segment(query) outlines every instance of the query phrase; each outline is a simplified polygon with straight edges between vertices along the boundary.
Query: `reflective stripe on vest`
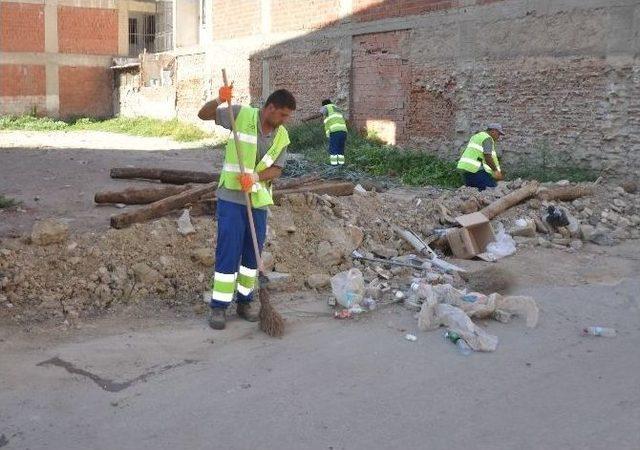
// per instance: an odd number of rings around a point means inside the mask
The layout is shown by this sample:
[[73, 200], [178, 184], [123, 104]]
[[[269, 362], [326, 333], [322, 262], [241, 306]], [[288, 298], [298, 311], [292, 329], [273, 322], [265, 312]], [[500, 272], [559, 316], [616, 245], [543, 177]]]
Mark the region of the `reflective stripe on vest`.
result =
[[[278, 127], [271, 147], [256, 166], [258, 126], [258, 109], [250, 107], [241, 107], [236, 119], [236, 128], [239, 139], [245, 172], [249, 173], [260, 172], [272, 166], [284, 149], [290, 143], [287, 130], [282, 126]], [[220, 178], [219, 185], [232, 190], [242, 190], [238, 178], [240, 167], [237, 157], [234, 139], [231, 135], [227, 143], [224, 163]], [[251, 198], [252, 206], [256, 208], [273, 204], [271, 182], [255, 182], [251, 190]]]
[[328, 104], [324, 106], [327, 108], [327, 116], [324, 120], [324, 126], [326, 135], [329, 136], [330, 133], [340, 131], [347, 131], [346, 123], [342, 114], [338, 112], [336, 106], [332, 104]]
[[492, 147], [492, 156], [497, 169], [500, 170], [499, 162], [495, 148], [495, 143], [493, 139], [485, 130], [472, 136], [468, 144], [460, 158], [457, 165], [457, 168], [471, 173], [476, 173], [481, 167], [491, 175], [493, 172], [486, 162], [484, 154], [484, 148], [482, 144], [487, 138], [491, 139]]

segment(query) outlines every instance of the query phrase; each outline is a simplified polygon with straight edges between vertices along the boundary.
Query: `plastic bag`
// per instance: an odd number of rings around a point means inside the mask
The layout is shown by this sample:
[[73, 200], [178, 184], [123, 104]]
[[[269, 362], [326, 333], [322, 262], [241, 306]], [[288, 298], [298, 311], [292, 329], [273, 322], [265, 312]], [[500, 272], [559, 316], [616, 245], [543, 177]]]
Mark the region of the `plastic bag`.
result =
[[348, 271], [340, 272], [331, 278], [331, 287], [338, 303], [345, 308], [350, 308], [355, 305], [359, 305], [363, 300], [365, 292], [364, 280], [362, 272], [359, 269], [353, 268]]
[[418, 325], [420, 329], [425, 330], [433, 329], [443, 325], [459, 334], [473, 350], [486, 352], [493, 351], [497, 348], [498, 342], [498, 337], [487, 333], [475, 324], [462, 309], [448, 304], [432, 304], [425, 302], [418, 317]]
[[493, 254], [498, 258], [500, 258], [511, 255], [516, 252], [516, 246], [515, 242], [511, 236], [505, 232], [504, 228], [502, 224], [498, 224], [497, 228], [496, 239], [495, 241], [488, 244], [486, 250], [488, 252]]
[[190, 218], [189, 209], [184, 209], [183, 213], [177, 221], [178, 227], [178, 232], [183, 236], [190, 234], [197, 232], [196, 231], [191, 222]]

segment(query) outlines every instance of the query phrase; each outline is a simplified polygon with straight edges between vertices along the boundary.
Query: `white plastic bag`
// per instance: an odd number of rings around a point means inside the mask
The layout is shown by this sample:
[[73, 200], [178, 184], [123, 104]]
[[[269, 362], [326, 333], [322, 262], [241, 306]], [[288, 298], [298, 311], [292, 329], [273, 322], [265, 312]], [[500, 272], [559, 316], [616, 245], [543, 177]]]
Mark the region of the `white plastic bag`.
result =
[[186, 235], [195, 233], [196, 231], [191, 222], [190, 218], [189, 209], [184, 209], [183, 213], [177, 221], [178, 227], [178, 231], [182, 236], [186, 236]]
[[506, 257], [513, 254], [516, 250], [516, 246], [515, 242], [511, 236], [505, 232], [503, 225], [500, 223], [497, 227], [496, 240], [492, 242], [487, 245], [486, 251], [493, 254], [498, 258]]
[[425, 301], [419, 314], [419, 320], [418, 324], [420, 329], [425, 330], [433, 329], [443, 325], [459, 334], [473, 350], [486, 352], [495, 351], [498, 344], [498, 337], [487, 333], [475, 324], [472, 321], [462, 309], [446, 304], [431, 305]]
[[333, 293], [335, 296], [338, 303], [345, 308], [350, 308], [355, 305], [359, 305], [362, 301], [365, 293], [364, 278], [362, 273], [359, 269], [353, 268], [348, 271], [339, 273], [330, 279]]

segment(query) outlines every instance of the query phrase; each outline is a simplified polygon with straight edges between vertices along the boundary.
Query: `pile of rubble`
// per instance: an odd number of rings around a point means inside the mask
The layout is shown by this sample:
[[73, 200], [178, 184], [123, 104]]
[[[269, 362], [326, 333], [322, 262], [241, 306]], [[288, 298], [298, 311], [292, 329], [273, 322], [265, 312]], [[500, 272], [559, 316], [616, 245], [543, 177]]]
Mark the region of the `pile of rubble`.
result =
[[[53, 220], [37, 223], [29, 237], [0, 240], [0, 318], [22, 323], [53, 318], [67, 320], [98, 313], [114, 306], [148, 300], [172, 307], [186, 306], [202, 309], [202, 293], [208, 289], [213, 266], [216, 225], [211, 217], [193, 217], [194, 233], [179, 234], [176, 217], [165, 217], [149, 223], [138, 223], [121, 230], [112, 229], [102, 233], [70, 234], [66, 224]], [[474, 211], [523, 186], [522, 180], [502, 184], [497, 189], [481, 192], [466, 188], [448, 190], [432, 188], [391, 190], [382, 194], [357, 187], [352, 196], [337, 197], [309, 192], [283, 196], [271, 210], [264, 257], [267, 270], [282, 273], [277, 279], [280, 288], [328, 290], [331, 276], [354, 267], [362, 270], [370, 296], [381, 301], [394, 299], [397, 291], [405, 292], [415, 280], [415, 268], [400, 265], [376, 264], [351, 258], [356, 249], [364, 257], [408, 262], [415, 251], [397, 232], [397, 227], [412, 231], [429, 242], [444, 257], [447, 245], [434, 238], [454, 225], [456, 216]], [[609, 246], [620, 240], [640, 237], [640, 197], [633, 186], [611, 187], [592, 185], [592, 194], [569, 202], [549, 201], [536, 196], [508, 210], [492, 221], [495, 226], [501, 221], [519, 245], [544, 245], [577, 252], [585, 241]], [[439, 271], [425, 277], [430, 284], [446, 284], [460, 288], [467, 284], [456, 272]], [[556, 206], [565, 213], [571, 225], [554, 227], [544, 222], [549, 206]]]

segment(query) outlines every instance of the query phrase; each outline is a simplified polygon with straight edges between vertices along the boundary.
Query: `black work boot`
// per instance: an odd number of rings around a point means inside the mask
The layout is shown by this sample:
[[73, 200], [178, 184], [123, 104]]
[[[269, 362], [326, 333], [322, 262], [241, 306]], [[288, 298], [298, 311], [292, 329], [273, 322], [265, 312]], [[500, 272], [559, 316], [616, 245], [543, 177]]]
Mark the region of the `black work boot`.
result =
[[238, 316], [250, 322], [257, 322], [259, 319], [259, 313], [258, 308], [252, 307], [252, 303], [237, 303], [236, 309]]
[[226, 323], [226, 309], [222, 308], [211, 308], [211, 312], [209, 318], [209, 324], [211, 328], [218, 330], [224, 330]]

